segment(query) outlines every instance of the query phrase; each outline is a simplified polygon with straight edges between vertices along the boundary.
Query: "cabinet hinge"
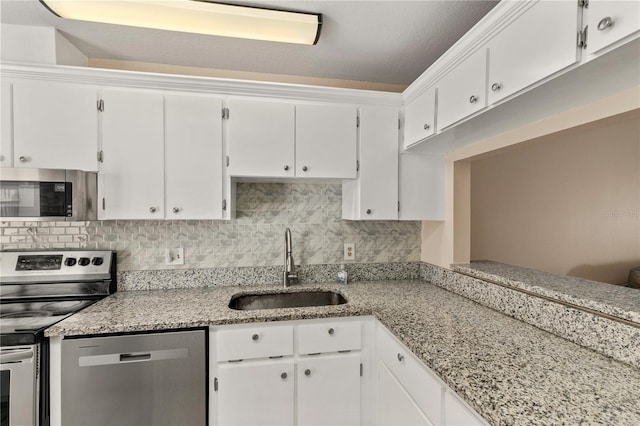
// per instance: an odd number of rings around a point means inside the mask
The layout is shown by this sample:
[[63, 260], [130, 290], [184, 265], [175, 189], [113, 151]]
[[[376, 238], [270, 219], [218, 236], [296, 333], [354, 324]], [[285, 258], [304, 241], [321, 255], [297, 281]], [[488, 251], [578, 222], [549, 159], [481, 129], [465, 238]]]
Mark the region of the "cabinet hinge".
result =
[[397, 211], [400, 212], [400, 203], [398, 200], [397, 205]]
[[356, 127], [359, 128], [360, 126], [360, 118], [358, 115], [356, 118]]
[[588, 48], [587, 47], [588, 27], [589, 26], [585, 26], [583, 30], [578, 32], [577, 35], [577, 47], [584, 49]]
[[363, 374], [363, 365], [364, 364], [360, 363], [360, 375], [362, 378]]
[[578, 0], [578, 6], [584, 8], [588, 8], [589, 4], [589, 0]]
[[230, 161], [230, 159], [228, 155], [226, 157], [226, 167], [229, 167]]
[[214, 379], [214, 391], [218, 392], [218, 380], [216, 376]]
[[222, 210], [225, 211], [226, 211], [227, 207], [227, 200], [225, 199], [223, 199], [222, 206]]
[[358, 172], [360, 168], [360, 163], [358, 159], [356, 162], [356, 171]]
[[229, 108], [222, 108], [222, 119], [229, 119], [230, 117], [230, 113]]
[[97, 110], [101, 112], [105, 111], [104, 110], [104, 101], [101, 99], [97, 101]]
[[97, 158], [98, 162], [103, 163], [104, 161], [104, 155], [102, 150], [100, 150], [97, 154]]
[[398, 119], [398, 128], [400, 131], [401, 127], [401, 121], [399, 117]]
[[102, 201], [102, 210], [105, 210], [106, 206], [105, 198], [103, 196]]

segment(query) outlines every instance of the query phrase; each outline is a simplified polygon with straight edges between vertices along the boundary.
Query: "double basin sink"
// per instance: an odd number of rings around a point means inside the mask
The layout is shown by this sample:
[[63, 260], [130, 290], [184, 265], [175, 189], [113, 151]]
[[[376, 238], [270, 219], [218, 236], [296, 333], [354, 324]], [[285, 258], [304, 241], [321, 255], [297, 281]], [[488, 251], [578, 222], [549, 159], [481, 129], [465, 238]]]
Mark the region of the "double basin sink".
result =
[[232, 297], [229, 304], [229, 308], [236, 310], [250, 310], [307, 307], [313, 307], [345, 304], [347, 301], [343, 295], [339, 293], [331, 291], [322, 291], [306, 290], [308, 291], [290, 292], [256, 293], [236, 295]]

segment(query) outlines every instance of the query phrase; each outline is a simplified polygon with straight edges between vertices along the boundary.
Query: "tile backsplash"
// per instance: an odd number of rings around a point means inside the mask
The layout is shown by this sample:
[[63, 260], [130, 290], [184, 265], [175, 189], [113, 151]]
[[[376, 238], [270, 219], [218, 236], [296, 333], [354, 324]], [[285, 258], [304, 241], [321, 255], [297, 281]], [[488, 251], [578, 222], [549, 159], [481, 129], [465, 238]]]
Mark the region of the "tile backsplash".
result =
[[[273, 183], [237, 183], [236, 218], [230, 221], [184, 220], [126, 220], [75, 222], [1, 222], [0, 250], [21, 249], [86, 248], [118, 250], [118, 267], [120, 271], [257, 266], [275, 266], [283, 263], [284, 231], [287, 226], [292, 232], [294, 260], [299, 264], [326, 264], [343, 263], [343, 243], [355, 243], [356, 263], [413, 262], [420, 260], [420, 221], [346, 221], [341, 219], [341, 184]], [[165, 249], [183, 247], [185, 264], [178, 266], [165, 266]]]

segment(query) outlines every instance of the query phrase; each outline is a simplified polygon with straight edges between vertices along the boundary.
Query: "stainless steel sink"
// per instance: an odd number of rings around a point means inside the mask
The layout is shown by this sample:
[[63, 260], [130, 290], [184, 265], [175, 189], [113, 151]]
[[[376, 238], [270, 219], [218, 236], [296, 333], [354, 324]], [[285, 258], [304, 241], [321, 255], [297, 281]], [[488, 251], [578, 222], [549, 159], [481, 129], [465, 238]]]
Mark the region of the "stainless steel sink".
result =
[[299, 292], [288, 292], [253, 294], [245, 294], [233, 296], [230, 301], [229, 308], [236, 310], [247, 310], [270, 309], [300, 307], [308, 307], [334, 305], [340, 305], [348, 302], [341, 294], [330, 291], [301, 291]]

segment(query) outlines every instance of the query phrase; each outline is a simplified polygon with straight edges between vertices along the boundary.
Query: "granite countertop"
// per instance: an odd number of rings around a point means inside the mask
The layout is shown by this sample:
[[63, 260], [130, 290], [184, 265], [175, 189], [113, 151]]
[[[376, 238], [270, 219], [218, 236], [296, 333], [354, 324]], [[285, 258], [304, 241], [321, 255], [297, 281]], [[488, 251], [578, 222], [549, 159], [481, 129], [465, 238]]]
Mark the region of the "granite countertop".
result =
[[344, 305], [324, 307], [247, 311], [233, 311], [227, 307], [230, 297], [236, 293], [269, 291], [278, 287], [226, 287], [118, 292], [47, 330], [49, 336], [80, 335], [193, 327], [221, 324], [360, 315], [374, 315], [492, 425], [600, 424], [640, 425], [640, 370], [607, 357], [497, 312], [423, 281], [410, 281], [385, 281], [352, 283], [346, 286], [327, 284], [296, 286], [288, 290], [319, 288], [339, 290], [350, 302]]
[[594, 281], [581, 278], [554, 274], [542, 271], [490, 261], [474, 261], [470, 263], [450, 265], [453, 270], [481, 279], [488, 280], [524, 290], [583, 307], [637, 323], [640, 323], [640, 289], [637, 289]]

